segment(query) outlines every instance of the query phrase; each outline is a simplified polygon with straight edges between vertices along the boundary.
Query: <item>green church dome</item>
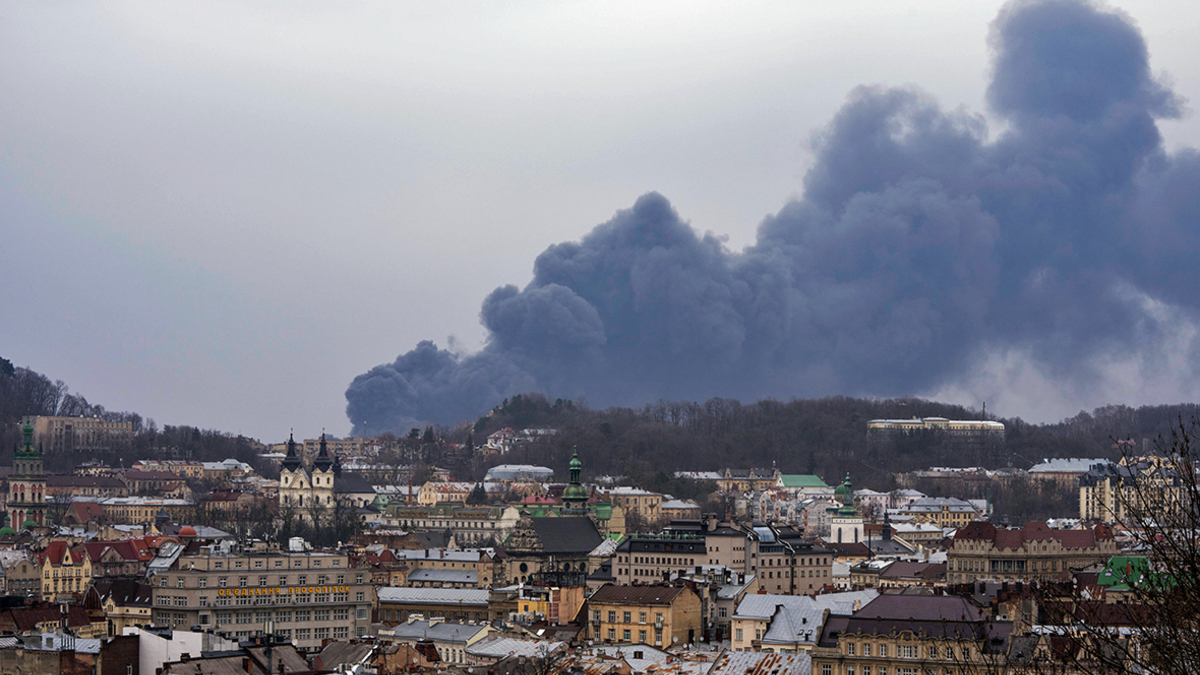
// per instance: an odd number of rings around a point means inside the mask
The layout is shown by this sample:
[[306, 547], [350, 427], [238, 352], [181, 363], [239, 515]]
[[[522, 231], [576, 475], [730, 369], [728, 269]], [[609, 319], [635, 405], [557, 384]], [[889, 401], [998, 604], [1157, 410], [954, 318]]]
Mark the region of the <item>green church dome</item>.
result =
[[35, 521], [31, 519], [28, 519], [22, 523], [22, 528], [27, 529], [39, 527], [39, 524]]

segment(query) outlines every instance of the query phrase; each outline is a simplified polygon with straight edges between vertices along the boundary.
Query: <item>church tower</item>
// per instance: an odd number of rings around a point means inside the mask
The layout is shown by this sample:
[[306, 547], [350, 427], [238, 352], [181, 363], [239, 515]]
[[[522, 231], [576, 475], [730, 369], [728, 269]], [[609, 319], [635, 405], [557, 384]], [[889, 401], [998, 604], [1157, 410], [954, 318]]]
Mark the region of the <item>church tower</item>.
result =
[[31, 418], [27, 417], [23, 428], [24, 444], [14, 451], [12, 471], [9, 481], [8, 516], [14, 529], [22, 529], [44, 525], [46, 508], [45, 483], [42, 452], [33, 445], [33, 429]]
[[564, 490], [562, 496], [562, 502], [564, 510], [582, 510], [586, 508], [589, 492], [581, 483], [580, 478], [582, 464], [575, 449], [569, 464], [569, 484]]
[[329, 453], [324, 432], [323, 431], [320, 440], [318, 453], [313, 462], [311, 479], [312, 485], [312, 499], [323, 507], [332, 508], [334, 504], [334, 490], [335, 468], [341, 469], [336, 464], [333, 457]]
[[863, 521], [853, 503], [853, 492], [849, 474], [847, 474], [844, 482], [835, 489], [835, 500], [842, 500], [842, 505], [834, 514], [831, 520], [831, 534], [833, 543], [857, 543], [863, 540]]
[[280, 505], [301, 508], [307, 505], [311, 505], [310, 487], [308, 474], [304, 469], [292, 434], [290, 434], [287, 453], [281, 464], [280, 485]]

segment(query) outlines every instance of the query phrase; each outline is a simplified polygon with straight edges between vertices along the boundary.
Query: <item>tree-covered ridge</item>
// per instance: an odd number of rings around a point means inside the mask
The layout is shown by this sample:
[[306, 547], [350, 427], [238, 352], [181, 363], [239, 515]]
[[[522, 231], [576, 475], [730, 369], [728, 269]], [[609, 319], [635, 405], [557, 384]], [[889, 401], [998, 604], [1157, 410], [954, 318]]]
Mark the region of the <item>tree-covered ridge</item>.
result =
[[[27, 415], [40, 416], [81, 416], [98, 417], [110, 422], [130, 422], [133, 432], [132, 442], [123, 447], [114, 447], [102, 457], [69, 452], [49, 453], [45, 456], [46, 470], [54, 472], [70, 472], [77, 464], [90, 459], [100, 459], [114, 465], [130, 466], [135, 460], [161, 458], [169, 455], [203, 461], [215, 461], [232, 458], [258, 466], [258, 453], [252, 440], [215, 430], [207, 430], [185, 425], [159, 427], [154, 420], [133, 412], [107, 410], [103, 405], [90, 403], [82, 393], [72, 393], [67, 384], [25, 367], [13, 367], [10, 361], [0, 358], [0, 449], [11, 449], [20, 439], [20, 419]], [[0, 465], [7, 464], [0, 454]]]
[[564, 470], [570, 449], [577, 447], [590, 475], [648, 476], [682, 470], [718, 470], [727, 467], [776, 467], [785, 473], [816, 473], [831, 479], [850, 471], [858, 483], [882, 483], [891, 474], [934, 466], [1028, 467], [1049, 457], [1118, 457], [1115, 439], [1150, 439], [1169, 431], [1172, 422], [1198, 414], [1200, 407], [1190, 404], [1132, 407], [1113, 405], [1076, 415], [1057, 424], [1035, 425], [1016, 418], [997, 418], [1007, 427], [1004, 441], [967, 443], [933, 432], [872, 441], [867, 435], [867, 421], [882, 418], [943, 417], [951, 419], [981, 419], [980, 410], [915, 398], [868, 399], [839, 396], [787, 401], [768, 399], [745, 404], [735, 400], [716, 398], [703, 402], [660, 401], [637, 408], [590, 409], [586, 405], [562, 400], [551, 401], [538, 393], [512, 397], [475, 422], [451, 433], [455, 440], [464, 440], [469, 430], [477, 444], [497, 429], [543, 427], [559, 429], [558, 434], [535, 441], [504, 460], [509, 463], [523, 458]]

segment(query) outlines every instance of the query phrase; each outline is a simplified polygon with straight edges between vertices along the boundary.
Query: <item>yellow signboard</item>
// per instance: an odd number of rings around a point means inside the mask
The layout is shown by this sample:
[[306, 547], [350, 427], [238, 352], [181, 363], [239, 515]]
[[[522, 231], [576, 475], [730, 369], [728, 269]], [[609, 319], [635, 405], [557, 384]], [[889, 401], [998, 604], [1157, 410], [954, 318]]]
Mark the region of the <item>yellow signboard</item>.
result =
[[299, 586], [297, 587], [247, 587], [218, 589], [218, 596], [248, 596], [294, 594], [319, 593], [348, 593], [348, 586]]

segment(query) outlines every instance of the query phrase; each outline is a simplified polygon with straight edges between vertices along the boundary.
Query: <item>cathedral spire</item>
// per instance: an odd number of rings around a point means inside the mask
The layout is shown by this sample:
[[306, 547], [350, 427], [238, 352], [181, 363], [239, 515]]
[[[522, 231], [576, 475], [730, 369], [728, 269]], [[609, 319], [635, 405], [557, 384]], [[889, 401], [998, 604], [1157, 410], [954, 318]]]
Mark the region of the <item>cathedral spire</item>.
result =
[[315, 470], [324, 471], [328, 471], [332, 468], [333, 460], [328, 451], [325, 434], [323, 430], [320, 440], [318, 453], [314, 461], [313, 466]]
[[294, 433], [290, 431], [287, 446], [287, 453], [284, 460], [282, 461], [281, 466], [284, 470], [295, 471], [300, 467], [301, 461], [296, 449], [296, 445], [294, 439]]

